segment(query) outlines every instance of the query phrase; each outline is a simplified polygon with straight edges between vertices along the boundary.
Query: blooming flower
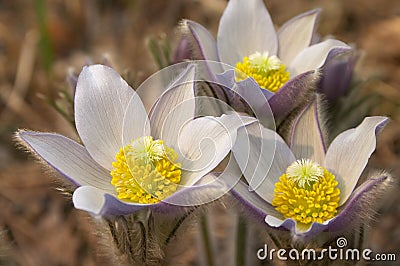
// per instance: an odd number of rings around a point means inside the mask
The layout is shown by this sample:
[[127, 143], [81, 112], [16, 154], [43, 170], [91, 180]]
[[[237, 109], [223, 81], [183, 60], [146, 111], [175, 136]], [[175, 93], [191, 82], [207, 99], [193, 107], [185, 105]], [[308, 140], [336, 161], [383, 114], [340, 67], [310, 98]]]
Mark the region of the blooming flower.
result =
[[[195, 204], [193, 198], [203, 195], [208, 196], [206, 192], [221, 188], [214, 182], [201, 186], [195, 186], [198, 181], [212, 170], [227, 154], [231, 148], [238, 126], [242, 125], [242, 120], [234, 114], [217, 117], [203, 117], [194, 119], [195, 114], [194, 81], [196, 69], [195, 65], [190, 65], [175, 79], [153, 107], [150, 117], [148, 117], [143, 104], [137, 93], [111, 68], [103, 65], [93, 65], [84, 68], [78, 78], [75, 96], [75, 118], [77, 131], [84, 146], [59, 134], [27, 131], [19, 131], [16, 136], [23, 144], [51, 166], [78, 186], [73, 195], [73, 202], [76, 208], [98, 215], [113, 214], [117, 215], [131, 213], [144, 207], [160, 206], [164, 203], [186, 205]], [[205, 138], [213, 140], [214, 150], [210, 145], [200, 148], [194, 144]], [[252, 120], [244, 118], [246, 123]]]
[[[296, 106], [305, 93], [297, 89], [296, 83], [302, 83], [306, 80], [313, 79], [313, 70], [320, 68], [331, 58], [340, 53], [350, 50], [349, 46], [339, 40], [329, 39], [312, 45], [315, 26], [320, 10], [316, 9], [299, 15], [293, 18], [286, 23], [276, 32], [270, 16], [262, 0], [230, 0], [221, 18], [216, 41], [206, 29], [198, 23], [188, 20], [183, 23], [183, 29], [187, 32], [186, 36], [191, 40], [198, 53], [199, 59], [221, 62], [225, 64], [211, 64], [210, 68], [212, 73], [222, 73], [229, 69], [235, 68], [237, 82], [249, 77], [253, 78], [263, 90], [262, 91], [269, 100], [275, 115], [282, 111], [286, 116], [288, 107], [284, 111], [280, 105], [283, 101], [285, 106]], [[275, 107], [280, 110], [275, 111]], [[295, 90], [294, 94], [291, 90]]]
[[309, 104], [295, 120], [289, 133], [287, 143], [274, 131], [255, 124], [239, 129], [237, 141], [233, 149], [233, 153], [248, 184], [240, 181], [234, 189], [234, 194], [253, 210], [264, 218], [266, 223], [272, 227], [288, 229], [296, 235], [305, 237], [312, 236], [324, 230], [335, 231], [342, 229], [355, 219], [355, 215], [360, 213], [365, 207], [365, 197], [379, 190], [378, 187], [391, 177], [385, 174], [375, 178], [370, 178], [356, 189], [356, 185], [368, 161], [376, 146], [376, 135], [388, 121], [388, 118], [378, 116], [365, 118], [359, 126], [341, 133], [332, 142], [328, 148], [326, 148], [322, 131], [323, 126], [318, 115], [319, 111], [316, 101]]

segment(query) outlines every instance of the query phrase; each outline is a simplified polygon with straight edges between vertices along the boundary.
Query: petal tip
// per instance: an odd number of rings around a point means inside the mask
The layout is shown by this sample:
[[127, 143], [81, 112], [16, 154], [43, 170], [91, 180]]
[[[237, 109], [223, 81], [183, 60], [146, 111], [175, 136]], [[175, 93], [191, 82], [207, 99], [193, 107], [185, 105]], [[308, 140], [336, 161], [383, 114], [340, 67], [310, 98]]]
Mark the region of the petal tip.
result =
[[99, 192], [96, 188], [88, 186], [84, 186], [77, 188], [73, 194], [72, 199], [75, 208], [89, 212], [95, 215], [100, 215], [102, 210], [105, 203], [105, 196], [103, 193], [99, 193]]
[[[388, 117], [382, 116], [378, 116], [376, 117], [379, 122], [378, 121], [375, 129], [375, 134], [377, 134], [381, 132], [386, 125], [390, 122], [390, 118]], [[375, 117], [371, 117], [371, 120], [373, 118]], [[366, 118], [369, 119], [370, 117]]]

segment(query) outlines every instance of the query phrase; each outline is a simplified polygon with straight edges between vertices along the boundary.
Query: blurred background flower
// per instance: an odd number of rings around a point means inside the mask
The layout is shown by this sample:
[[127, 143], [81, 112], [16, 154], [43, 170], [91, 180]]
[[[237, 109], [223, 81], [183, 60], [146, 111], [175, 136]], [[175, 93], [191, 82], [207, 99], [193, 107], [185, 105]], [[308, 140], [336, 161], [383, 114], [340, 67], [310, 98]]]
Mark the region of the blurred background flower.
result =
[[[71, 202], [54, 189], [54, 179], [43, 173], [38, 165], [27, 159], [28, 155], [15, 150], [11, 134], [18, 128], [30, 128], [36, 130], [59, 132], [73, 139], [78, 138], [69, 120], [70, 97], [74, 93], [65, 80], [70, 69], [77, 75], [82, 66], [91, 61], [103, 63], [104, 56], [128, 82], [134, 88], [155, 71], [168, 59], [173, 60], [174, 48], [180, 39], [176, 27], [181, 19], [185, 18], [201, 23], [216, 36], [219, 19], [227, 4], [227, 0], [137, 0], [97, 1], [59, 0], [55, 1], [33, 0], [0, 1], [0, 200], [0, 264], [11, 265], [88, 265], [109, 264], [110, 260], [98, 248], [99, 244], [87, 214], [73, 209]], [[268, 0], [266, 5], [276, 24], [281, 25], [293, 16], [311, 9], [321, 7], [322, 11], [317, 31], [322, 36], [329, 34], [347, 43], [353, 44], [363, 52], [355, 67], [350, 96], [340, 100], [340, 109], [331, 107], [334, 119], [330, 127], [338, 133], [358, 124], [365, 115], [389, 115], [392, 121], [381, 134], [376, 151], [370, 161], [370, 168], [388, 169], [394, 177], [400, 176], [400, 112], [399, 108], [400, 96], [400, 4], [398, 0], [381, 0], [378, 6], [375, 0], [347, 1]], [[195, 230], [188, 230], [184, 241], [171, 250], [168, 263], [173, 264], [178, 261], [183, 264], [208, 262], [199, 254], [205, 250], [199, 245], [199, 239], [208, 239], [212, 244], [211, 252], [217, 254], [214, 258], [214, 264], [229, 264], [237, 259], [231, 256], [238, 247], [233, 245], [232, 232], [241, 224], [233, 223], [231, 217], [236, 215], [235, 207], [228, 211], [221, 203], [209, 210], [215, 217], [192, 226]], [[400, 245], [400, 197], [398, 193], [389, 194], [380, 210], [379, 222], [371, 224], [365, 244], [377, 252], [397, 252]], [[150, 40], [155, 40], [167, 53], [161, 64], [154, 61], [149, 48]], [[203, 226], [211, 227], [206, 237], [194, 232]], [[62, 116], [50, 103], [56, 103], [67, 113]], [[264, 236], [254, 235], [254, 240]]]

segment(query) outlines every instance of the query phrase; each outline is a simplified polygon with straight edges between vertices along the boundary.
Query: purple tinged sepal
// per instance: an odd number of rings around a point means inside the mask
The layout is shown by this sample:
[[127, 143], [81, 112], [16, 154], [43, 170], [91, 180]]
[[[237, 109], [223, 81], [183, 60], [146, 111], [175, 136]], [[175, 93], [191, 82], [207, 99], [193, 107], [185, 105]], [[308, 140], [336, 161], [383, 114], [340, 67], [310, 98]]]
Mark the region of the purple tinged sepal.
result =
[[76, 87], [78, 81], [78, 77], [75, 73], [73, 69], [74, 68], [69, 68], [67, 72], [66, 81], [70, 88], [73, 93], [72, 92], [73, 97], [75, 95]]
[[304, 105], [308, 102], [313, 99], [314, 93], [316, 90], [317, 83], [319, 79], [319, 72], [313, 70], [301, 74], [297, 76], [289, 81], [278, 91], [269, 99], [269, 103], [274, 116], [278, 123], [287, 117], [291, 112]]
[[172, 57], [172, 64], [174, 64], [186, 61], [192, 59], [193, 57], [191, 46], [188, 39], [184, 36], [182, 37], [181, 37], [175, 49], [174, 53]]
[[339, 212], [338, 216], [331, 220], [329, 224], [329, 229], [333, 231], [342, 230], [346, 229], [350, 224], [359, 222], [361, 220], [372, 219], [377, 212], [374, 208], [379, 199], [380, 199], [393, 187], [394, 183], [392, 176], [389, 173], [383, 172], [382, 173], [378, 173], [371, 176], [363, 183], [353, 191], [346, 203], [338, 210]]
[[351, 88], [351, 84], [354, 73], [354, 69], [360, 57], [360, 53], [353, 51], [349, 52], [346, 52], [340, 55], [338, 55], [330, 59], [325, 65], [322, 71], [321, 79], [318, 85], [318, 92], [323, 93], [326, 97], [326, 98], [330, 103], [334, 103], [338, 100], [343, 97], [348, 93]]

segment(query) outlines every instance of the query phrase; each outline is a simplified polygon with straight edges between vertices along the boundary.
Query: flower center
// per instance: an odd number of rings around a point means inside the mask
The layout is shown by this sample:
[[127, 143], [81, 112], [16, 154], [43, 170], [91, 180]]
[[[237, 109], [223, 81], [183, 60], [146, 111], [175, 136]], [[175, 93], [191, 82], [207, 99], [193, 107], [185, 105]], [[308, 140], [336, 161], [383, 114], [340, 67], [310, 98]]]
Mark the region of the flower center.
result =
[[115, 186], [119, 199], [137, 203], [148, 204], [156, 203], [175, 192], [180, 181], [181, 175], [180, 164], [176, 163], [178, 156], [175, 151], [164, 144], [162, 140], [155, 140], [150, 136], [145, 136], [132, 141], [120, 150], [116, 155], [116, 160], [112, 164], [113, 168], [110, 173], [112, 177], [111, 184]]
[[340, 191], [337, 187], [338, 183], [335, 179], [334, 175], [318, 164], [308, 159], [298, 160], [288, 167], [286, 172], [280, 177], [279, 182], [275, 183], [274, 196], [272, 203], [276, 210], [282, 214], [286, 218], [291, 218], [300, 223], [308, 225], [314, 222], [322, 223], [329, 219], [333, 218], [337, 212], [337, 209], [340, 198]]
[[278, 91], [290, 78], [290, 73], [286, 70], [286, 66], [282, 63], [278, 57], [274, 55], [273, 56], [269, 56], [268, 52], [261, 53], [257, 52], [248, 57], [244, 57], [242, 62], [238, 62], [236, 65], [236, 80], [237, 82], [245, 79], [251, 76], [258, 83], [261, 88], [274, 92]]

